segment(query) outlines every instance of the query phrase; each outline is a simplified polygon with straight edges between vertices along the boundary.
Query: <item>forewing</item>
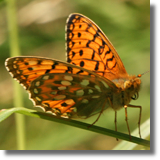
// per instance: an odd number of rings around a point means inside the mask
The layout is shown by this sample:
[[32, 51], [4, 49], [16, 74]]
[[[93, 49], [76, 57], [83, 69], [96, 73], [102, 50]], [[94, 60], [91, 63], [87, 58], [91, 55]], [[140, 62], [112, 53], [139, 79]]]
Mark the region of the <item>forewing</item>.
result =
[[115, 49], [109, 40], [97, 25], [92, 21], [88, 18], [80, 14], [71, 14], [67, 20], [66, 29], [66, 43], [67, 57], [67, 61], [72, 64], [85, 68], [94, 72], [111, 80], [117, 78], [124, 77], [128, 76], [123, 64]]

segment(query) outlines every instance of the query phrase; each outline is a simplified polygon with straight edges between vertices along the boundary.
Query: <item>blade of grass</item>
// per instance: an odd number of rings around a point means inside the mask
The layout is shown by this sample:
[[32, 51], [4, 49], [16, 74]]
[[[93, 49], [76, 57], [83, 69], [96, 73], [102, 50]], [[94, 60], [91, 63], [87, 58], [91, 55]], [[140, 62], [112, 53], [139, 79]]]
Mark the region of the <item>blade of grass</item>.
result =
[[[19, 56], [20, 54], [19, 46], [18, 35], [17, 19], [16, 10], [16, 0], [5, 0], [6, 2], [7, 19], [8, 27], [9, 38], [10, 48], [10, 53], [11, 57], [15, 56]], [[25, 133], [24, 116], [19, 114], [16, 114], [15, 117], [16, 121], [17, 145], [18, 150], [24, 150], [25, 148]], [[21, 106], [23, 106], [21, 90], [20, 86], [21, 87], [18, 83], [14, 81], [13, 85], [14, 89], [14, 107]]]
[[[11, 108], [13, 109], [8, 109], [0, 112], [1, 113], [0, 118], [0, 120], [7, 118], [7, 116], [12, 115], [8, 112], [14, 113], [14, 112], [23, 114], [29, 116], [40, 118], [47, 120], [48, 120], [64, 124], [76, 127], [90, 131], [91, 131], [102, 134], [113, 137], [124, 140], [138, 144], [143, 145], [149, 147], [151, 142], [144, 139], [138, 138], [133, 136], [131, 137], [132, 139], [130, 141], [130, 136], [126, 134], [118, 132], [104, 128], [97, 126], [93, 125], [92, 127], [87, 127], [91, 125], [83, 122], [82, 122], [74, 120], [62, 118], [59, 118], [50, 114], [41, 112], [37, 112], [34, 110], [32, 110], [24, 108]], [[4, 112], [6, 115], [6, 117], [2, 116], [3, 114]]]
[[[137, 145], [137, 144], [124, 141], [120, 142], [113, 150], [133, 150]], [[146, 120], [141, 126], [141, 131], [143, 132], [141, 132], [144, 138], [147, 138], [150, 134], [150, 119]], [[135, 129], [132, 133], [132, 135], [134, 135], [138, 136], [138, 129]]]

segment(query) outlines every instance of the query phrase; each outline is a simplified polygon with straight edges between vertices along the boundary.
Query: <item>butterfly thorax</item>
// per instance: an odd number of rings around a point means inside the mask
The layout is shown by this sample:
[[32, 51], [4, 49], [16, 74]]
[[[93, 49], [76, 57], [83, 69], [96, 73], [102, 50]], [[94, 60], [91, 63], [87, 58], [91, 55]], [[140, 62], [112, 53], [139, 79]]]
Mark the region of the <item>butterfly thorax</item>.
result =
[[128, 105], [132, 99], [135, 100], [138, 98], [138, 93], [140, 89], [141, 80], [138, 77], [134, 76], [129, 76], [128, 78], [122, 79], [124, 78], [120, 79], [114, 79], [113, 81], [117, 87], [117, 92], [114, 92], [112, 96], [112, 108], [115, 110], [117, 110], [123, 107], [125, 106], [123, 105]]

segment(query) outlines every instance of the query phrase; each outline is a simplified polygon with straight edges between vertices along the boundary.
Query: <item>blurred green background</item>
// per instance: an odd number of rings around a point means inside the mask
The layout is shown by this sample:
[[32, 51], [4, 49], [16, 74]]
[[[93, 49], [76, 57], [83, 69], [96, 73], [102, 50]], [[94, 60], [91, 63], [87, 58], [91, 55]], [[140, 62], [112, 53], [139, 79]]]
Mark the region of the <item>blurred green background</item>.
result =
[[[27, 56], [39, 56], [48, 57], [60, 60], [66, 61], [65, 52], [65, 25], [67, 17], [71, 13], [81, 13], [93, 20], [104, 32], [110, 40], [118, 52], [125, 66], [128, 73], [132, 75], [137, 75], [149, 70], [150, 70], [150, 0], [136, 0], [132, 1], [128, 0], [76, 0], [19, 0], [17, 3], [17, 7], [19, 34], [19, 39], [21, 54]], [[110, 150], [120, 142], [113, 138], [57, 123], [47, 121], [37, 118], [29, 117], [25, 116], [26, 140], [26, 149], [31, 150]], [[11, 77], [4, 67], [4, 62], [6, 58], [10, 57], [10, 54], [6, 15], [6, 6], [5, 1], [0, 1], [0, 91], [0, 109], [13, 107], [13, 94], [14, 94]], [[16, 138], [16, 131], [15, 116], [13, 115], [0, 124], [0, 149], [9, 150], [13, 150], [17, 149]], [[150, 72], [141, 77], [142, 85], [139, 95], [139, 99], [130, 103], [134, 105], [142, 105], [142, 123], [150, 117]], [[106, 110], [96, 124], [103, 127], [114, 130], [114, 112], [111, 110]], [[139, 111], [138, 109], [128, 108], [128, 114], [129, 122], [131, 131], [138, 127], [137, 126]], [[121, 109], [118, 113], [118, 131], [125, 133], [128, 133], [125, 119], [124, 109]], [[24, 100], [25, 107], [33, 109], [33, 104], [28, 98], [26, 91], [22, 88], [25, 99]], [[83, 121], [89, 123], [93, 123], [97, 116], [95, 116]]]

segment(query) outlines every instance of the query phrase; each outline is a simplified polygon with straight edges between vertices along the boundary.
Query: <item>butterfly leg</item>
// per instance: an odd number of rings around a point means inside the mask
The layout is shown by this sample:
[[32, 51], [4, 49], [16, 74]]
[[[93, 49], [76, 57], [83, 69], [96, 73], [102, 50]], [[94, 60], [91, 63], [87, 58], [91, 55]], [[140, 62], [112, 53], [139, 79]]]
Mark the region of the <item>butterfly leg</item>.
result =
[[[115, 111], [115, 121], [114, 119], [115, 125], [115, 130], [117, 133], [117, 111]], [[113, 109], [114, 109], [113, 105], [109, 97], [108, 99], [110, 104]], [[117, 141], [120, 139], [116, 138]]]
[[[115, 121], [114, 119], [115, 125], [115, 131], [117, 131], [117, 111], [115, 111]], [[113, 105], [109, 97], [108, 99], [110, 104], [113, 109], [114, 109]], [[118, 138], [115, 139], [118, 141]]]
[[[117, 131], [117, 111], [115, 111], [115, 122], [114, 120], [115, 124], [115, 131]], [[115, 139], [118, 141], [118, 138]]]
[[[99, 119], [101, 115], [104, 110], [105, 104], [104, 102], [104, 105], [103, 105], [101, 110], [96, 120], [90, 125], [87, 127], [89, 128], [95, 124]], [[107, 101], [107, 100], [106, 99], [106, 101]]]
[[129, 126], [128, 121], [127, 108], [129, 106], [126, 105], [124, 106], [125, 110], [125, 119], [127, 126], [130, 138], [131, 141], [130, 127], [129, 129]]
[[141, 121], [142, 107], [140, 106], [130, 105], [129, 103], [128, 107], [139, 108], [140, 110], [138, 123], [139, 133], [140, 138], [141, 138], [140, 125]]

